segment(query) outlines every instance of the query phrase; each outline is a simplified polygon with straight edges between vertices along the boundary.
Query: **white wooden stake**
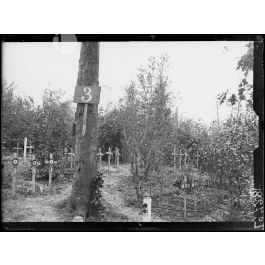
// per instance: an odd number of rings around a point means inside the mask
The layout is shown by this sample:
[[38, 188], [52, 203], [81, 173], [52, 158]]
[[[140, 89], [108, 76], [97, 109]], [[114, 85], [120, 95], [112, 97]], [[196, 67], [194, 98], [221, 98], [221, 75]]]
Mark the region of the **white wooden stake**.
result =
[[[52, 169], [52, 164], [49, 164], [49, 182], [48, 186], [50, 190], [52, 186], [52, 171], [53, 167]], [[50, 160], [54, 159], [53, 158], [53, 154], [51, 152], [50, 154]]]
[[119, 149], [117, 148], [115, 153], [116, 163], [117, 167], [119, 167], [119, 155], [120, 157]]
[[[17, 170], [17, 165], [14, 165], [13, 163], [13, 171], [12, 178], [12, 182], [11, 186], [12, 184], [12, 190], [11, 192], [12, 198], [15, 194], [16, 190], [16, 186]], [[13, 155], [13, 158], [17, 158], [17, 154], [15, 152]]]
[[180, 149], [179, 154], [179, 166], [180, 172], [182, 169], [182, 165], [181, 167], [182, 163], [182, 156], [184, 156], [184, 153], [183, 155]]
[[35, 167], [34, 165], [32, 168], [32, 192], [35, 193], [35, 176], [36, 172]]
[[27, 137], [25, 137], [24, 140], [24, 152], [23, 156], [24, 160], [26, 159], [27, 145]]
[[143, 222], [151, 222], [151, 197], [147, 196], [149, 197], [144, 197], [143, 200], [143, 205], [146, 205], [146, 207], [145, 207], [147, 211], [146, 213], [143, 213]]
[[108, 152], [105, 153], [108, 154], [108, 168], [110, 172], [110, 161], [112, 153], [110, 147], [109, 148]]

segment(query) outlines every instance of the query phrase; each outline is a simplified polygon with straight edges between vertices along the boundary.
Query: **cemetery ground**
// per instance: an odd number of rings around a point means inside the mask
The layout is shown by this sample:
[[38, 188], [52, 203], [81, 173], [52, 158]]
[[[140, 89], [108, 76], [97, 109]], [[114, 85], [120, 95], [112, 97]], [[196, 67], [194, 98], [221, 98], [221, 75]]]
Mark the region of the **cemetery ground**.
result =
[[[31, 178], [23, 173], [30, 169], [30, 161], [22, 162], [21, 160], [18, 166], [16, 188], [15, 196], [11, 197], [11, 182], [12, 168], [11, 161], [5, 163], [2, 182], [2, 220], [5, 222], [72, 222], [73, 218], [77, 213], [69, 208], [67, 203], [70, 195], [73, 182], [73, 173], [67, 172], [53, 179], [52, 186], [52, 190], [48, 190], [48, 180], [37, 175], [36, 178], [36, 191], [33, 195], [31, 188]], [[176, 176], [172, 168], [168, 167], [163, 178], [163, 183], [155, 180], [150, 184], [141, 183], [140, 193], [141, 197], [145, 192], [151, 194], [152, 200], [152, 222], [183, 222], [224, 221], [231, 216], [231, 210], [227, 204], [228, 191], [224, 189], [204, 188], [198, 189], [196, 193], [188, 193], [176, 187]], [[136, 200], [136, 194], [135, 187], [132, 183], [132, 177], [130, 171], [130, 165], [122, 163], [119, 167], [112, 165], [109, 170], [108, 166], [103, 162], [102, 170], [104, 182], [102, 192], [103, 216], [100, 221], [107, 222], [141, 222], [143, 217], [142, 212], [142, 200]], [[201, 174], [195, 169], [192, 174], [198, 179], [202, 180], [209, 179], [209, 176]], [[184, 196], [186, 196], [186, 213], [184, 216]], [[233, 218], [242, 218], [236, 220], [241, 220], [243, 218], [234, 214]]]

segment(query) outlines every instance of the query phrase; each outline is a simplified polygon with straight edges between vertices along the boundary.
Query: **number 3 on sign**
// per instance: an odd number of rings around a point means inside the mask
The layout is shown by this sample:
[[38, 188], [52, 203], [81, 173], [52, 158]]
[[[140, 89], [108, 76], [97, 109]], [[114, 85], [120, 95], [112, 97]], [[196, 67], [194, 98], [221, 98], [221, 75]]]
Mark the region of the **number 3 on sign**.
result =
[[92, 97], [91, 91], [92, 92], [90, 87], [84, 87], [83, 90], [85, 96], [82, 96], [81, 99], [83, 102], [87, 102], [86, 103], [91, 101]]

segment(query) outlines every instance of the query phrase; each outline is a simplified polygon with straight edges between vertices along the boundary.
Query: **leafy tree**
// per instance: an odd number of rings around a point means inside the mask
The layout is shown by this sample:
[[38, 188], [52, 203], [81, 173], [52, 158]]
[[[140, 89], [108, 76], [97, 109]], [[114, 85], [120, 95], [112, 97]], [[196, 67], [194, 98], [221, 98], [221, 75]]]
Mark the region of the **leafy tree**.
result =
[[171, 126], [170, 121], [169, 94], [167, 90], [169, 84], [167, 72], [168, 64], [168, 56], [161, 56], [159, 59], [151, 57], [146, 68], [139, 68], [137, 76], [137, 81], [130, 84], [126, 91], [126, 95], [124, 103], [121, 107], [121, 112], [120, 119], [122, 125], [124, 141], [128, 149], [130, 159], [131, 169], [136, 187], [137, 196], [139, 199], [139, 185], [140, 181], [148, 181], [151, 172], [158, 169], [164, 158], [167, 140], [170, 134], [170, 130]]

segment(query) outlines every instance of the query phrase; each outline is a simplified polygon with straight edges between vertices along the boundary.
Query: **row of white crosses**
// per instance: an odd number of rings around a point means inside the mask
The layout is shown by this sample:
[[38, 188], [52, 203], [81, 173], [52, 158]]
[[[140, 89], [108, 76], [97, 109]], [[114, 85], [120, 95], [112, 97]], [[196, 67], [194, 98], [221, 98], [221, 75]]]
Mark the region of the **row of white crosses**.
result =
[[[119, 152], [119, 148], [116, 147], [115, 150], [115, 164], [118, 168], [119, 164], [119, 157], [121, 154]], [[111, 158], [113, 154], [113, 151], [112, 153], [110, 146], [107, 153], [106, 151], [106, 153], [108, 156], [108, 168], [110, 172], [110, 166]], [[102, 156], [105, 154], [101, 152], [101, 148], [99, 148], [99, 153], [98, 151], [97, 156], [99, 156], [99, 169], [101, 169], [102, 165]]]
[[[187, 157], [190, 155], [186, 152], [186, 148], [184, 153], [184, 155], [180, 149], [179, 153], [180, 154], [176, 153], [176, 149], [174, 147], [174, 153], [173, 151], [172, 155], [174, 159], [173, 161], [174, 163], [174, 171], [176, 171], [176, 159], [178, 155], [179, 157], [179, 168], [181, 171], [182, 167], [181, 169], [182, 161], [182, 156], [184, 156], [184, 165], [187, 166]], [[196, 159], [196, 165], [198, 169], [199, 167], [199, 158], [200, 156], [197, 150]]]
[[[13, 163], [12, 189], [11, 193], [13, 197], [15, 195], [16, 187], [17, 168], [17, 167], [19, 164], [17, 153], [15, 153], [13, 154], [12, 165]], [[49, 178], [48, 187], [51, 191], [52, 185], [52, 181], [53, 165], [58, 163], [57, 162], [53, 160], [53, 155], [51, 152], [50, 157], [50, 159], [49, 160], [45, 160], [45, 164], [49, 164]], [[34, 153], [31, 157], [31, 161], [32, 179], [32, 192], [35, 193], [35, 181], [36, 171], [37, 161], [35, 160], [35, 156]], [[42, 191], [41, 187], [42, 188], [40, 185], [41, 193]]]
[[187, 157], [190, 155], [186, 152], [186, 148], [184, 153], [183, 154], [181, 150], [180, 149], [179, 153], [180, 154], [176, 153], [176, 149], [174, 147], [174, 153], [173, 151], [172, 155], [174, 159], [174, 171], [176, 171], [176, 159], [178, 155], [179, 157], [179, 167], [181, 171], [182, 160], [182, 156], [184, 156], [184, 165], [187, 166]]
[[[27, 149], [29, 149], [29, 156], [31, 160], [32, 158], [32, 149], [34, 149], [34, 146], [30, 145], [31, 146], [27, 146], [27, 137], [25, 137], [24, 140], [24, 148], [23, 156], [24, 160], [26, 159], [27, 153]], [[20, 146], [19, 141], [22, 139], [12, 139], [10, 140], [17, 141], [17, 146], [12, 148], [16, 150], [16, 157], [20, 156], [19, 155], [19, 150], [22, 150], [23, 148], [21, 147]], [[3, 144], [7, 143], [5, 142], [7, 141], [3, 141]], [[3, 149], [6, 149], [4, 146]]]

